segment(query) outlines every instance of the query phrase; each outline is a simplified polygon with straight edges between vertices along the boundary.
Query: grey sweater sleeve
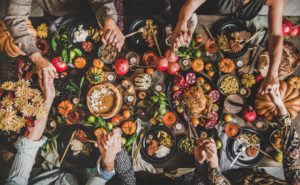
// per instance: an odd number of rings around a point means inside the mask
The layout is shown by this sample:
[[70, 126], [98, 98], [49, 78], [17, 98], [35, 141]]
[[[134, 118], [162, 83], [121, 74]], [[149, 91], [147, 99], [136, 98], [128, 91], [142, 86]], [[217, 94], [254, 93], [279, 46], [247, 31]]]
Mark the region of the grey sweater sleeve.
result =
[[30, 34], [28, 30], [26, 25], [26, 21], [27, 21], [31, 11], [31, 6], [32, 0], [8, 0], [7, 9], [6, 11], [5, 22], [7, 26], [8, 30], [14, 38], [14, 42], [29, 56], [33, 53], [35, 52], [39, 52], [38, 48], [36, 46], [34, 37]]
[[116, 156], [115, 165], [115, 170], [121, 185], [136, 185], [136, 179], [134, 171], [132, 165], [130, 156], [129, 156], [124, 148], [123, 148], [120, 153]]
[[95, 15], [98, 19], [103, 25], [104, 27], [104, 20], [107, 18], [112, 18], [117, 24], [117, 16], [118, 18], [117, 12], [115, 8], [114, 4], [112, 0], [89, 0], [90, 5], [93, 10], [93, 11]]

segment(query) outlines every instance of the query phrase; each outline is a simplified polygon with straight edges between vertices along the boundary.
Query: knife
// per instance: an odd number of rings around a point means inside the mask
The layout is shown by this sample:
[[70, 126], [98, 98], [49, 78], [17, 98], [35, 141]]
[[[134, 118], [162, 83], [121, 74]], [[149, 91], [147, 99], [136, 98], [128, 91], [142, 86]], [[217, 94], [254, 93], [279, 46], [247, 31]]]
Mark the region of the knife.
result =
[[263, 37], [259, 44], [255, 54], [254, 57], [253, 56], [249, 63], [250, 67], [250, 69], [248, 73], [251, 74], [253, 73], [255, 68], [256, 62], [259, 57], [263, 51], [266, 47], [266, 43], [268, 36], [267, 38], [268, 32], [266, 29]]

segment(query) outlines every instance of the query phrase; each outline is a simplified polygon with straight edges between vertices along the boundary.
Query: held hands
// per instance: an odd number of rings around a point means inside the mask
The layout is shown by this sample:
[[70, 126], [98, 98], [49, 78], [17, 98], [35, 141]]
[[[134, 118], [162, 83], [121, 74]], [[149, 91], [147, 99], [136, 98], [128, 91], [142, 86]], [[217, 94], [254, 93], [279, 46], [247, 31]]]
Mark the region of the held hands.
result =
[[101, 160], [101, 164], [105, 171], [112, 171], [114, 168], [114, 162], [117, 154], [121, 151], [121, 147], [122, 143], [120, 131], [116, 129], [114, 129], [111, 133], [103, 135], [100, 135], [98, 138], [98, 143], [99, 151], [102, 157]]
[[209, 138], [211, 139], [204, 139], [206, 140], [199, 139], [195, 148], [194, 153], [195, 160], [202, 164], [205, 161], [207, 161], [210, 168], [217, 168], [218, 166], [218, 161], [217, 150], [216, 145], [213, 139]]
[[104, 45], [108, 44], [112, 44], [114, 46], [120, 51], [124, 43], [125, 39], [125, 38], [123, 34], [115, 22], [111, 18], [107, 18], [105, 21], [104, 27], [103, 30], [100, 31], [101, 39], [101, 40]]
[[270, 90], [273, 89], [275, 91], [279, 90], [279, 85], [280, 87], [278, 75], [267, 75], [263, 81], [258, 92], [259, 93], [263, 95], [269, 93]]

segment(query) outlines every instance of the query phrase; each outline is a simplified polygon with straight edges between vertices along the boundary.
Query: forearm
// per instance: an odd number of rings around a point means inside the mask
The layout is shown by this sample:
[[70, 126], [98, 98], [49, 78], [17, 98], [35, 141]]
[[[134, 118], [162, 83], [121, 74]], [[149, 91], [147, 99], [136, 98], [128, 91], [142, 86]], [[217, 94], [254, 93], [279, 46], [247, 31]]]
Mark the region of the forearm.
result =
[[229, 180], [222, 174], [220, 169], [219, 168], [219, 167], [214, 168], [208, 167], [208, 176], [209, 184], [212, 185], [229, 185], [231, 184]]
[[279, 35], [273, 34], [270, 31], [269, 41], [268, 41], [270, 60], [270, 64], [269, 68], [268, 73], [269, 76], [273, 76], [278, 77], [279, 68], [281, 61], [282, 57], [283, 45], [283, 37], [280, 33]]
[[101, 23], [103, 25], [104, 25], [107, 18], [108, 18], [112, 19], [116, 24], [118, 16], [113, 1], [111, 0], [89, 0], [89, 3], [92, 8], [94, 13], [97, 18]]
[[32, 0], [9, 0], [8, 3], [6, 12], [5, 21], [7, 27], [14, 39], [14, 41], [21, 49], [23, 51], [29, 56], [33, 53], [39, 51], [36, 46], [34, 37], [30, 35], [26, 25], [26, 21], [27, 21], [31, 11], [31, 6]]
[[179, 22], [186, 22], [191, 18], [192, 14], [196, 11], [198, 7], [202, 5], [206, 0], [187, 0], [182, 7], [179, 14], [178, 21]]

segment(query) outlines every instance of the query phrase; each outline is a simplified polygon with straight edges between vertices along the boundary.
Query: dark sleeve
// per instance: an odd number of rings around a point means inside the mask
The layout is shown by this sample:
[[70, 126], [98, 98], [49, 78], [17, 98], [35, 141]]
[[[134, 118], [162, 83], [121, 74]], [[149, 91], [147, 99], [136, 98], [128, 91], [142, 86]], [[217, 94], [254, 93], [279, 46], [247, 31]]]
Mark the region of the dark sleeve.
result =
[[299, 157], [299, 139], [298, 135], [294, 126], [290, 125], [283, 128], [283, 168], [285, 175], [286, 181], [290, 184], [300, 184], [300, 166], [298, 162], [297, 161]]
[[90, 5], [92, 8], [95, 15], [100, 22], [101, 20], [102, 25], [104, 24], [104, 20], [107, 18], [112, 18], [117, 24], [117, 19], [118, 17], [117, 12], [115, 8], [114, 4], [112, 0], [89, 0]]
[[30, 34], [27, 28], [26, 23], [31, 12], [31, 6], [32, 0], [8, 0], [5, 19], [4, 19], [9, 32], [10, 32], [14, 39], [14, 41], [21, 49], [23, 51], [29, 56], [34, 53], [39, 51], [37, 47], [36, 46], [34, 37]]
[[212, 185], [229, 185], [231, 184], [228, 179], [224, 176], [219, 168], [208, 168], [208, 176], [209, 184]]
[[134, 171], [132, 165], [131, 159], [130, 157], [124, 148], [123, 148], [119, 154], [117, 154], [115, 162], [115, 170], [121, 185], [135, 185], [136, 183], [136, 179]]

